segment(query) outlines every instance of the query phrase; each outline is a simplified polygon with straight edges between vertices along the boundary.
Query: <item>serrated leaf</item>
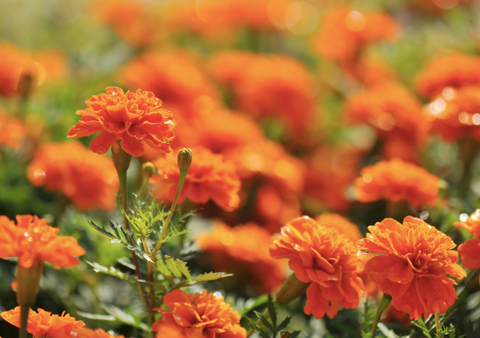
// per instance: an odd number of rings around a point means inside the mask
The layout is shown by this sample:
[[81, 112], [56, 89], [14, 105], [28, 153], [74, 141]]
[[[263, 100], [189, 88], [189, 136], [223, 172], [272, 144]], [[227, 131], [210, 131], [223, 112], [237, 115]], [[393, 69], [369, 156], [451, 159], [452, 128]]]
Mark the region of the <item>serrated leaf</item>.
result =
[[103, 228], [97, 225], [91, 220], [89, 220], [88, 223], [89, 225], [99, 232], [103, 234], [108, 237], [113, 238], [111, 239], [116, 239], [118, 238], [111, 233], [107, 231]]
[[250, 318], [246, 317], [250, 325], [254, 331], [262, 337], [265, 338], [271, 338], [268, 334], [267, 332], [266, 332], [260, 327], [252, 320]]
[[80, 316], [84, 318], [95, 320], [104, 321], [115, 321], [116, 318], [114, 316], [110, 315], [95, 314], [82, 312], [80, 311], [75, 312]]
[[112, 305], [105, 305], [101, 307], [106, 311], [106, 312], [113, 316], [120, 322], [137, 328], [142, 330], [146, 332], [151, 332], [151, 328], [140, 320], [140, 319], [133, 317], [132, 315], [125, 312], [119, 308]]
[[133, 263], [129, 260], [125, 258], [121, 258], [117, 259], [117, 262], [122, 265], [132, 270], [135, 270], [135, 267]]
[[222, 272], [210, 272], [200, 275], [199, 275], [193, 278], [192, 281], [198, 282], [203, 281], [211, 281], [233, 276], [233, 274], [226, 273]]
[[174, 258], [168, 256], [164, 256], [166, 257], [165, 261], [168, 267], [172, 273], [175, 277], [180, 278], [182, 277], [182, 273], [180, 271], [177, 266], [176, 261]]
[[278, 331], [284, 330], [288, 325], [290, 323], [291, 317], [289, 317], [287, 316], [278, 327], [277, 330]]
[[113, 267], [106, 267], [99, 264], [95, 262], [91, 262], [87, 260], [85, 260], [87, 264], [88, 264], [93, 268], [96, 273], [101, 273], [113, 276], [118, 278], [122, 280], [127, 280], [127, 274], [124, 273], [117, 269]]
[[275, 308], [271, 294], [269, 294], [268, 297], [267, 308], [268, 306], [268, 311], [274, 327], [278, 326], [277, 325], [277, 317], [276, 313]]
[[399, 338], [399, 336], [395, 334], [392, 330], [388, 329], [386, 325], [382, 323], [378, 323], [377, 326], [380, 331], [388, 338]]
[[171, 277], [172, 275], [169, 269], [164, 262], [163, 259], [159, 259], [156, 264], [158, 269], [161, 274], [167, 277]]
[[264, 326], [268, 328], [272, 333], [275, 333], [274, 327], [272, 325], [262, 314], [256, 311], [254, 311], [254, 314], [260, 319]]
[[176, 260], [177, 266], [177, 267], [179, 270], [187, 280], [187, 281], [191, 280], [191, 274], [189, 270], [186, 262], [180, 260]]

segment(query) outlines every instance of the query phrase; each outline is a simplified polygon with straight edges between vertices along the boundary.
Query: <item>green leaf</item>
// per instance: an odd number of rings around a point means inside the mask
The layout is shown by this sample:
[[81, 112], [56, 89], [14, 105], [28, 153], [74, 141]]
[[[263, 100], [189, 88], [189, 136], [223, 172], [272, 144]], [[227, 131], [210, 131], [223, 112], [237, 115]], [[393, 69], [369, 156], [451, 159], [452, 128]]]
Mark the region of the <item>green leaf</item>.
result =
[[290, 323], [291, 317], [289, 317], [287, 316], [278, 327], [276, 330], [279, 331], [284, 330], [288, 325]]
[[[266, 303], [268, 299], [267, 296], [268, 295], [262, 295], [254, 300], [252, 304], [240, 310], [239, 309], [239, 314], [243, 317], [249, 312], [258, 307]], [[248, 300], [245, 304], [252, 302], [250, 301], [252, 300]]]
[[164, 257], [166, 257], [165, 261], [168, 267], [172, 273], [175, 277], [180, 278], [182, 277], [182, 274], [178, 268], [174, 258], [166, 256]]
[[222, 272], [210, 272], [200, 275], [199, 275], [193, 278], [192, 281], [198, 282], [203, 281], [211, 281], [233, 276], [233, 274], [230, 274]]
[[[278, 326], [277, 325], [277, 317], [276, 313], [275, 308], [271, 294], [269, 294], [268, 297], [267, 308], [268, 306], [268, 311], [274, 327]], [[273, 330], [272, 331], [273, 333]]]
[[395, 334], [392, 330], [388, 329], [386, 325], [382, 323], [378, 323], [377, 326], [380, 331], [386, 336], [384, 337], [391, 338], [399, 338], [399, 336]]
[[95, 320], [104, 321], [115, 321], [116, 319], [114, 316], [110, 315], [94, 314], [77, 311], [76, 313], [80, 316], [84, 318]]
[[111, 233], [107, 231], [103, 228], [97, 225], [91, 220], [90, 221], [89, 219], [88, 224], [96, 230], [108, 237], [112, 238], [113, 239], [117, 239], [117, 237]]
[[106, 312], [113, 316], [120, 322], [134, 327], [142, 330], [146, 332], [151, 332], [151, 328], [149, 326], [142, 322], [142, 319], [138, 318], [136, 318], [132, 315], [125, 312], [119, 308], [112, 305], [105, 305], [103, 306], [102, 306]]
[[250, 318], [246, 317], [246, 318], [248, 321], [253, 330], [262, 337], [265, 338], [271, 338], [268, 334], [267, 332], [266, 332], [260, 327], [252, 320]]
[[170, 270], [164, 262], [163, 259], [159, 259], [156, 264], [159, 271], [163, 276], [170, 277], [172, 276], [172, 274]]
[[254, 314], [260, 319], [264, 326], [268, 328], [272, 333], [275, 333], [275, 329], [274, 328], [270, 322], [268, 322], [267, 318], [266, 318], [260, 313], [256, 311], [254, 311]]
[[84, 261], [93, 268], [96, 273], [100, 273], [110, 275], [125, 281], [130, 282], [130, 276], [113, 267], [106, 267], [99, 264], [95, 262], [91, 262], [87, 260]]

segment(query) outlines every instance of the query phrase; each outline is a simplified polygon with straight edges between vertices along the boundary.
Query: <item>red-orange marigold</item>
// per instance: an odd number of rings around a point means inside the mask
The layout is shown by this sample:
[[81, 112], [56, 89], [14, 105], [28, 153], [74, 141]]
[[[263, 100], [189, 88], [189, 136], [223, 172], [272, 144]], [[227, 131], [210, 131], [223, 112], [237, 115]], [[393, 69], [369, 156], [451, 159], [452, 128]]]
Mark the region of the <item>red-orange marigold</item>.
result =
[[170, 143], [174, 136], [172, 129], [175, 125], [172, 115], [169, 111], [160, 108], [163, 103], [151, 92], [138, 90], [133, 92], [124, 93], [123, 89], [116, 87], [106, 87], [106, 93], [97, 95], [86, 101], [88, 108], [76, 112], [81, 118], [79, 122], [69, 130], [67, 136], [71, 138], [78, 138], [100, 133], [90, 144], [90, 149], [99, 154], [104, 154], [117, 140], [121, 140], [121, 146], [125, 152], [137, 157], [144, 153], [144, 144], [147, 144], [160, 151], [171, 152]]
[[405, 200], [414, 207], [420, 207], [423, 205], [435, 205], [439, 195], [439, 190], [440, 178], [430, 173], [423, 168], [403, 161], [398, 159], [393, 159], [389, 161], [382, 161], [372, 166], [364, 167], [361, 171], [361, 176], [355, 180], [355, 189], [358, 200], [362, 202], [370, 202], [384, 199], [395, 202]]
[[[465, 267], [469, 269], [473, 269], [480, 266], [480, 209], [478, 209], [469, 216], [465, 222], [455, 222], [454, 225], [459, 228], [463, 228], [472, 234], [474, 238], [468, 240], [462, 244], [458, 248], [458, 253], [460, 254], [462, 263]], [[480, 276], [479, 279], [480, 282]]]
[[[206, 203], [210, 198], [218, 205], [227, 211], [231, 211], [237, 208], [240, 202], [240, 198], [238, 194], [240, 190], [241, 184], [240, 180], [232, 164], [224, 161], [222, 155], [213, 154], [210, 150], [202, 147], [192, 147], [193, 156], [193, 160], [188, 172], [182, 191], [179, 198], [179, 204], [187, 197], [192, 201], [196, 203]], [[150, 180], [151, 183], [158, 184], [154, 189], [154, 194], [159, 201], [166, 199], [173, 202], [176, 191], [179, 178], [179, 169], [177, 163], [177, 157], [176, 152], [168, 154], [153, 161], [153, 164], [158, 168], [159, 175], [154, 175]]]
[[422, 314], [443, 313], [452, 305], [457, 297], [453, 286], [457, 283], [446, 275], [461, 279], [466, 277], [466, 273], [460, 265], [456, 264], [458, 260], [458, 252], [451, 250], [456, 246], [451, 238], [425, 222], [409, 216], [404, 219], [403, 224], [391, 219], [385, 219], [374, 226], [370, 226], [368, 236], [358, 242], [360, 249], [382, 255], [370, 259], [366, 264], [365, 269], [371, 279], [378, 283], [381, 291], [392, 296], [393, 304], [398, 310], [409, 314], [411, 319], [418, 319]]
[[[27, 332], [33, 334], [33, 338], [71, 338], [77, 329], [79, 329], [86, 324], [82, 321], [78, 321], [69, 315], [64, 313], [60, 316], [50, 314], [52, 313], [39, 308], [38, 313], [30, 309], [28, 319]], [[0, 315], [7, 322], [17, 327], [20, 327], [20, 307], [16, 307], [15, 309], [3, 312]]]
[[75, 331], [76, 335], [75, 337], [82, 338], [126, 338], [122, 335], [112, 335], [108, 333], [102, 329], [94, 329], [96, 330], [85, 328], [80, 328]]
[[357, 225], [351, 222], [347, 219], [339, 214], [331, 213], [323, 213], [315, 218], [315, 221], [322, 227], [332, 228], [335, 229], [345, 237], [355, 242], [363, 237]]
[[79, 246], [75, 238], [68, 236], [56, 237], [60, 229], [48, 226], [45, 219], [40, 219], [36, 216], [26, 215], [16, 215], [17, 224], [9, 219], [5, 216], [0, 216], [0, 234], [0, 257], [4, 258], [11, 257], [18, 257], [20, 266], [26, 269], [30, 268], [36, 260], [44, 261], [53, 264], [56, 269], [63, 267], [72, 267], [79, 264], [77, 257], [86, 254], [85, 250]]
[[197, 293], [193, 295], [185, 293], [184, 291], [177, 289], [164, 296], [164, 303], [170, 310], [158, 309], [163, 318], [155, 322], [152, 326], [152, 331], [157, 332], [156, 337], [179, 338], [246, 338], [246, 330], [239, 325], [241, 317], [237, 312], [232, 310], [229, 304], [224, 302], [224, 298], [207, 292]]
[[330, 319], [335, 316], [341, 305], [346, 308], [356, 308], [359, 301], [359, 296], [362, 292], [363, 284], [356, 271], [358, 262], [357, 247], [352, 241], [344, 237], [336, 229], [322, 227], [311, 218], [305, 216], [293, 220], [281, 229], [281, 237], [275, 240], [269, 251], [273, 258], [289, 258], [288, 264], [294, 272], [297, 279], [305, 283], [311, 283], [307, 290], [307, 302], [304, 310], [306, 314], [313, 314], [317, 319], [321, 318], [326, 314]]

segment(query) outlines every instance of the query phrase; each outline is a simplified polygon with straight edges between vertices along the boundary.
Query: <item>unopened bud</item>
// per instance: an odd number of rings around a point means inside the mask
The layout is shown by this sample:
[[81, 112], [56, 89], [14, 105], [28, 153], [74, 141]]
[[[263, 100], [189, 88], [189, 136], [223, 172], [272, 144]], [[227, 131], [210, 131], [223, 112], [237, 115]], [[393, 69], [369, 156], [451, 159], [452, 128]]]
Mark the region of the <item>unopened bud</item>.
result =
[[142, 166], [142, 172], [144, 179], [149, 179], [155, 172], [155, 166], [150, 162], [145, 162]]
[[118, 173], [124, 173], [128, 170], [132, 157], [132, 155], [126, 152], [121, 148], [120, 141], [118, 141], [113, 144], [111, 148], [112, 152], [112, 157], [114, 164], [115, 167]]
[[187, 148], [183, 148], [185, 149], [180, 150], [178, 154], [178, 167], [182, 170], [187, 170], [190, 168], [192, 161], [193, 153], [192, 155], [192, 150]]
[[296, 278], [295, 274], [293, 272], [285, 281], [280, 289], [277, 293], [276, 296], [277, 301], [283, 304], [287, 304], [291, 302], [305, 293], [307, 289], [310, 284], [302, 282]]
[[43, 261], [35, 260], [30, 268], [25, 268], [18, 264], [17, 268], [16, 277], [14, 285], [17, 296], [17, 303], [22, 306], [32, 307], [36, 299], [39, 290], [40, 280], [43, 274], [43, 268], [44, 264]]

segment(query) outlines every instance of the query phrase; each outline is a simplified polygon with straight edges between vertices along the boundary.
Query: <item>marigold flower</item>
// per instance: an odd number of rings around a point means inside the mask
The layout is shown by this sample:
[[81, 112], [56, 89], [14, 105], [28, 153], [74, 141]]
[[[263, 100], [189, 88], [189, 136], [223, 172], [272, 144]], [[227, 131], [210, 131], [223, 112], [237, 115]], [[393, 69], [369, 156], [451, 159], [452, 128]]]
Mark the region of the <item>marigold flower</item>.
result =
[[[223, 302], [224, 298], [208, 293], [206, 289], [203, 293], [197, 293], [193, 295], [185, 293], [184, 291], [178, 289], [166, 294], [163, 300], [169, 310], [158, 309], [163, 318], [155, 322], [152, 326], [152, 331], [157, 332], [157, 338], [163, 337], [172, 338], [176, 337], [189, 338], [206, 338], [210, 337], [227, 338], [246, 338], [246, 330], [239, 325], [241, 317], [237, 311], [233, 311], [228, 303]], [[175, 331], [176, 335], [172, 335]]]
[[94, 330], [86, 328], [80, 328], [75, 331], [76, 335], [75, 337], [82, 338], [126, 338], [122, 335], [112, 335], [106, 332], [102, 329], [96, 329]]
[[367, 57], [362, 57], [354, 64], [345, 66], [344, 69], [347, 73], [352, 76], [360, 83], [368, 87], [372, 87], [394, 82], [398, 80], [398, 76], [393, 68], [381, 60], [377, 58], [366, 56]]
[[307, 302], [304, 310], [306, 314], [313, 314], [317, 319], [322, 318], [326, 313], [329, 318], [333, 318], [337, 313], [341, 305], [346, 308], [356, 308], [363, 288], [363, 283], [356, 273], [358, 260], [357, 255], [358, 249], [352, 241], [344, 237], [335, 229], [322, 227], [311, 218], [305, 216], [291, 221], [281, 229], [281, 237], [275, 240], [269, 251], [273, 258], [288, 258], [289, 267], [293, 270], [298, 280], [305, 283], [311, 283], [307, 290]]
[[323, 213], [315, 218], [315, 221], [322, 227], [332, 228], [335, 229], [345, 237], [355, 242], [363, 237], [357, 225], [351, 222], [347, 219], [339, 214], [331, 213]]
[[[70, 338], [75, 331], [86, 324], [82, 321], [78, 321], [68, 314], [62, 313], [62, 316], [54, 315], [49, 312], [39, 308], [38, 313], [30, 309], [28, 317], [27, 332], [33, 334], [33, 338]], [[20, 307], [16, 307], [15, 309], [3, 312], [0, 315], [7, 322], [17, 327], [20, 327]]]
[[368, 236], [358, 242], [360, 249], [382, 255], [370, 259], [366, 264], [365, 270], [374, 281], [378, 283], [381, 291], [392, 296], [393, 304], [397, 310], [408, 313], [411, 319], [417, 320], [422, 314], [443, 313], [452, 305], [457, 297], [454, 289], [455, 281], [446, 275], [461, 279], [466, 277], [466, 273], [460, 265], [456, 264], [458, 260], [458, 252], [451, 250], [456, 246], [452, 239], [424, 221], [409, 216], [404, 219], [403, 224], [391, 219], [385, 219], [374, 226], [370, 226]]
[[468, 85], [480, 85], [480, 57], [472, 55], [457, 53], [453, 53], [433, 60], [418, 77], [415, 84], [418, 93], [428, 98], [433, 98], [441, 94], [445, 87], [459, 88]]
[[399, 159], [393, 159], [389, 161], [382, 161], [372, 166], [364, 167], [361, 172], [361, 176], [355, 180], [355, 189], [358, 200], [362, 202], [370, 202], [384, 199], [395, 202], [405, 200], [414, 207], [420, 207], [423, 205], [435, 205], [439, 195], [439, 187], [440, 179], [424, 169], [413, 164], [407, 163]]
[[90, 148], [94, 153], [103, 154], [116, 142], [120, 139], [122, 149], [127, 153], [137, 157], [142, 155], [144, 151], [144, 145], [147, 144], [159, 150], [170, 152], [170, 143], [174, 136], [172, 129], [176, 125], [169, 111], [160, 108], [163, 103], [151, 92], [138, 90], [133, 92], [124, 93], [123, 89], [116, 87], [106, 87], [106, 93], [97, 95], [86, 101], [88, 108], [76, 112], [81, 118], [79, 122], [69, 130], [67, 137], [72, 138], [78, 138], [100, 133], [90, 144]]
[[380, 12], [361, 13], [348, 8], [341, 7], [329, 13], [324, 19], [324, 23], [320, 31], [313, 41], [315, 50], [327, 59], [331, 61], [347, 64], [354, 62], [362, 48], [366, 45], [372, 43], [390, 39], [397, 33], [399, 29], [397, 23], [387, 14]]
[[215, 88], [201, 70], [199, 66], [193, 57], [184, 52], [150, 52], [140, 55], [129, 62], [119, 71], [119, 79], [121, 83], [130, 88], [142, 88], [153, 92], [158, 98], [162, 100], [164, 106], [169, 109], [175, 110], [177, 118], [185, 120], [201, 115], [206, 101], [213, 105], [213, 101], [217, 101], [217, 93]]
[[[230, 212], [239, 206], [240, 200], [238, 193], [241, 187], [241, 183], [233, 165], [228, 162], [224, 162], [222, 155], [214, 154], [206, 148], [200, 147], [192, 148], [193, 156], [193, 160], [178, 201], [179, 204], [187, 197], [192, 201], [196, 203], [205, 203], [211, 198], [217, 205]], [[159, 201], [166, 199], [173, 202], [176, 191], [179, 178], [179, 171], [176, 153], [170, 153], [151, 162], [158, 168], [159, 175], [153, 175], [150, 180], [151, 183], [158, 184], [154, 189], [154, 194]]]
[[[213, 74], [220, 82], [225, 78], [230, 83], [235, 99], [235, 105], [240, 110], [251, 114], [259, 119], [275, 117], [280, 119], [289, 131], [295, 135], [299, 135], [312, 126], [313, 115], [316, 106], [315, 99], [316, 94], [315, 89], [316, 85], [310, 71], [300, 62], [290, 57], [279, 55], [270, 55], [244, 54], [244, 52], [226, 52], [218, 54], [212, 61], [210, 69], [214, 69]], [[244, 62], [239, 66], [227, 63]]]
[[41, 219], [36, 216], [26, 215], [16, 215], [16, 224], [5, 216], [0, 216], [0, 232], [2, 235], [0, 238], [0, 257], [4, 258], [11, 257], [18, 257], [20, 265], [26, 269], [30, 268], [36, 260], [45, 261], [53, 264], [56, 269], [63, 267], [72, 267], [79, 264], [77, 257], [85, 254], [85, 250], [79, 246], [75, 238], [68, 236], [56, 237], [60, 229], [48, 226], [46, 219]]
[[0, 146], [4, 146], [12, 149], [17, 150], [21, 147], [23, 142], [28, 135], [28, 127], [19, 119], [7, 113], [0, 109]]
[[48, 191], [61, 191], [80, 210], [90, 210], [96, 208], [104, 210], [112, 210], [116, 204], [116, 195], [119, 185], [117, 173], [111, 160], [107, 157], [91, 153], [77, 141], [60, 143], [47, 143], [39, 147], [27, 169], [27, 177], [34, 186], [45, 186]]
[[215, 271], [223, 271], [233, 273], [237, 279], [239, 279], [253, 288], [260, 293], [269, 293], [275, 291], [282, 283], [285, 279], [284, 270], [284, 265], [271, 257], [266, 243], [271, 243], [271, 234], [265, 229], [260, 227], [254, 223], [249, 223], [233, 227], [233, 228], [221, 222], [216, 222], [212, 232], [204, 234], [198, 237], [197, 242], [201, 249], [206, 251], [213, 264]]
[[[469, 216], [465, 222], [455, 222], [454, 226], [465, 229], [466, 230], [473, 235], [474, 238], [468, 240], [462, 244], [458, 248], [458, 253], [460, 254], [462, 263], [465, 267], [469, 269], [473, 269], [480, 266], [480, 209], [478, 209]], [[479, 280], [480, 283], [480, 277]]]
[[425, 110], [432, 122], [432, 127], [433, 131], [441, 135], [443, 139], [449, 142], [453, 142], [462, 139], [467, 139], [480, 140], [480, 85], [475, 86], [466, 86], [456, 89], [449, 87], [444, 88], [441, 95], [433, 99], [431, 103], [427, 105]]

